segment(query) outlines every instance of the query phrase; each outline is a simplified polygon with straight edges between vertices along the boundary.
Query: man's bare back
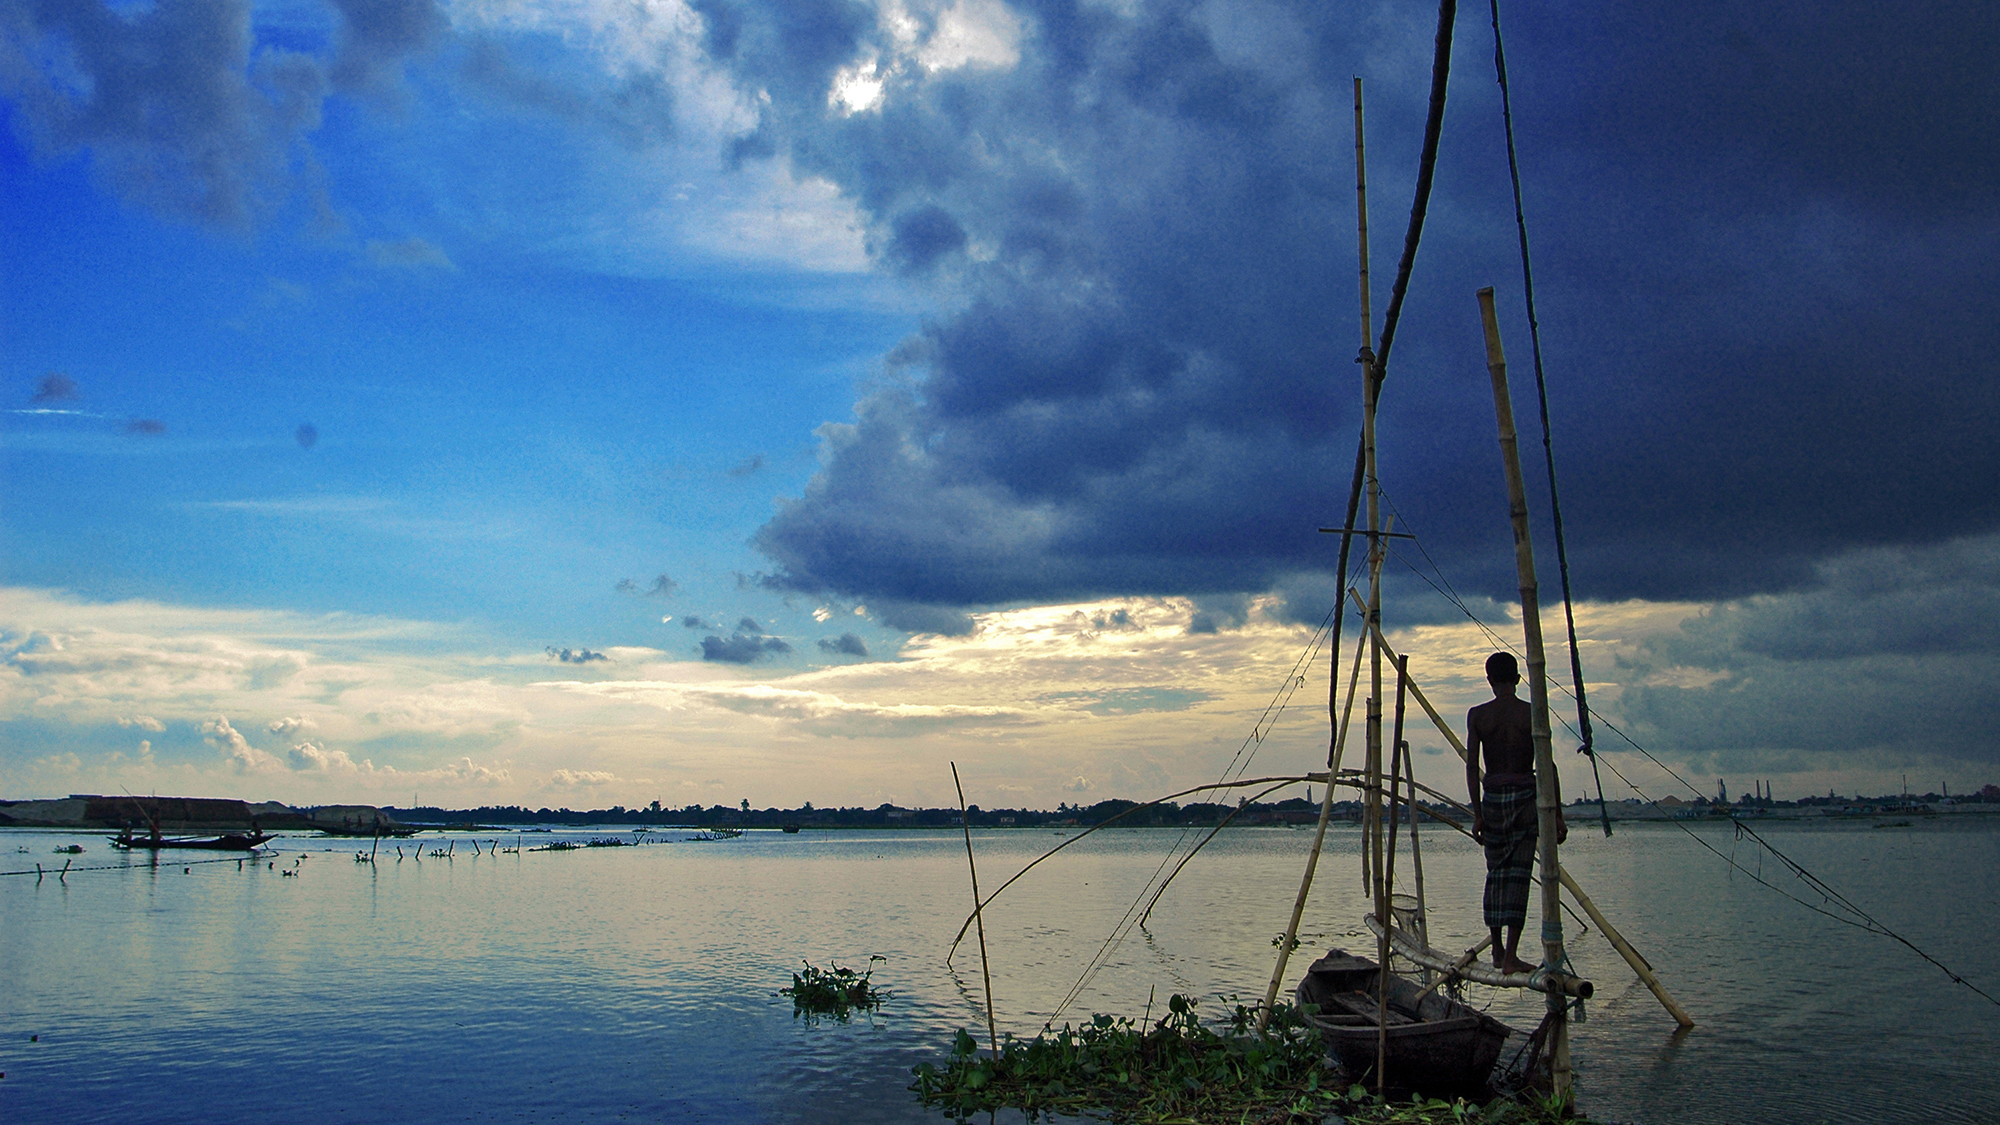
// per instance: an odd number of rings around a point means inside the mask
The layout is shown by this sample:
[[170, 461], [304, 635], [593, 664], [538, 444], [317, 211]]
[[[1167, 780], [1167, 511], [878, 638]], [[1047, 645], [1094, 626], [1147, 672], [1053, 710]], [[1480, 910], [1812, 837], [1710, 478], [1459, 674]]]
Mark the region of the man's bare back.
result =
[[1486, 785], [1532, 784], [1535, 758], [1532, 734], [1532, 714], [1529, 702], [1512, 695], [1498, 695], [1494, 699], [1470, 709], [1468, 716], [1469, 752], [1483, 756]]

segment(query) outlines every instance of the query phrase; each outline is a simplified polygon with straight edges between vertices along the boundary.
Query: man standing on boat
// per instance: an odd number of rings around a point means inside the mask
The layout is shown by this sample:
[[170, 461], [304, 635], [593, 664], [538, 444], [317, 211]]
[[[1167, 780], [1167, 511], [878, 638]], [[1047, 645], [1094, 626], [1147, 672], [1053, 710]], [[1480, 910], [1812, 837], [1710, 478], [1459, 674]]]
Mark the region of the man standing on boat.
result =
[[[1512, 653], [1496, 652], [1486, 660], [1486, 674], [1495, 698], [1470, 710], [1467, 719], [1467, 781], [1473, 809], [1473, 837], [1484, 846], [1488, 870], [1483, 902], [1485, 919], [1491, 931], [1495, 966], [1505, 972], [1531, 972], [1536, 968], [1519, 957], [1517, 951], [1525, 919], [1538, 843], [1535, 760], [1530, 703], [1518, 697], [1519, 665]], [[1558, 814], [1558, 843], [1567, 837], [1567, 826]]]

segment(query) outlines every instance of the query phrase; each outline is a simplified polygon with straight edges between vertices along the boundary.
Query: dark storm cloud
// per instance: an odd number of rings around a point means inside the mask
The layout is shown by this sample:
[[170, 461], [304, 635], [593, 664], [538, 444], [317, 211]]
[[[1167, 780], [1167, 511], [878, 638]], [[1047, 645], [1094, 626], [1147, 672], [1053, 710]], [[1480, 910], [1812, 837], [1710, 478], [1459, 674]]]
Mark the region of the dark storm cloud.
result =
[[404, 58], [433, 44], [449, 24], [432, 0], [333, 0], [341, 19], [338, 50], [330, 57], [259, 45], [246, 0], [167, 0], [135, 10], [94, 0], [49, 0], [0, 6], [0, 90], [22, 109], [22, 127], [42, 156], [54, 158], [89, 149], [96, 170], [116, 191], [170, 216], [226, 226], [247, 227], [282, 203], [300, 169], [313, 170], [303, 139], [320, 125], [322, 104], [333, 87], [393, 95]]
[[698, 615], [687, 615], [680, 620], [683, 627], [691, 630], [709, 628], [710, 624]]
[[726, 639], [712, 634], [701, 641], [700, 650], [705, 661], [745, 664], [753, 663], [768, 655], [790, 653], [792, 647], [779, 638], [736, 632]]
[[822, 652], [838, 655], [850, 655], [860, 657], [868, 657], [868, 651], [864, 642], [855, 633], [847, 632], [834, 639], [820, 639], [815, 643]]
[[301, 423], [295, 432], [295, 439], [302, 448], [311, 449], [316, 445], [319, 438], [317, 428], [309, 423]]
[[727, 472], [732, 477], [741, 478], [753, 475], [764, 468], [766, 464], [766, 458], [760, 454], [754, 454], [746, 458]]
[[587, 649], [572, 650], [568, 648], [557, 649], [552, 646], [545, 650], [548, 656], [564, 663], [582, 664], [610, 660], [605, 654]]
[[[878, 614], [1129, 592], [1211, 595], [1323, 586], [1321, 604], [1297, 606], [1301, 620], [1324, 614], [1337, 542], [1314, 529], [1339, 521], [1358, 424], [1349, 76], [1368, 76], [1378, 326], [1411, 185], [1428, 73], [1428, 12], [1385, 23], [1331, 5], [1149, 5], [1132, 14], [1025, 3], [1018, 66], [888, 69], [880, 108], [844, 116], [826, 99], [835, 72], [888, 47], [853, 5], [703, 5], [714, 53], [772, 99], [746, 152], [783, 152], [857, 201], [884, 266], [947, 277], [963, 296], [891, 358], [890, 378], [845, 422], [824, 427], [821, 471], [756, 537], [780, 587], [865, 599]], [[1855, 546], [1936, 541], [2000, 523], [1997, 387], [1986, 356], [2000, 354], [2000, 190], [1986, 170], [2000, 163], [2000, 73], [1985, 60], [2000, 12], [1973, 5], [1893, 12], [1865, 4], [1706, 5], [1666, 8], [1625, 5], [1526, 13], [1508, 29], [1573, 569], [1580, 594], [1602, 598], [1737, 596], [1813, 582], [1815, 562]], [[1397, 510], [1466, 595], [1512, 598], [1515, 585], [1473, 289], [1499, 286], [1526, 455], [1539, 443], [1488, 28], [1470, 14], [1462, 18], [1436, 198], [1384, 396], [1383, 475]], [[1221, 628], [1230, 616], [1203, 610], [1189, 627]]]

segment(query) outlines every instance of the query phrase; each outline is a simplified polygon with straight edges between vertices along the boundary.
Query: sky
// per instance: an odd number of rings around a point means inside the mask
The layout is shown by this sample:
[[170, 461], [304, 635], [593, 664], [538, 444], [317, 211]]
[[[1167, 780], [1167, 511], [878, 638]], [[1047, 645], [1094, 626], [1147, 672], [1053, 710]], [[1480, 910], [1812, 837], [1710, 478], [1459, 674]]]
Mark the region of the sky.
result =
[[[1364, 83], [1376, 331], [1415, 184], [1438, 13], [1424, 4], [951, 0], [0, 0], [0, 798], [129, 791], [334, 803], [547, 806], [952, 804], [951, 762], [986, 807], [1145, 799], [1220, 777], [1325, 768], [1329, 659], [1317, 632], [1338, 596], [1335, 548], [1361, 414], [1352, 80]], [[1975, 789], [2000, 777], [1986, 705], [2000, 694], [2000, 115], [2000, 13], [1983, 4], [1695, 3], [1507, 5], [1501, 13], [1580, 651], [1612, 799], [1771, 784], [1776, 795]], [[1381, 399], [1379, 473], [1401, 540], [1384, 565], [1384, 623], [1416, 682], [1449, 718], [1483, 699], [1483, 655], [1523, 644], [1511, 536], [1474, 290], [1495, 287], [1523, 438], [1552, 666], [1569, 680], [1489, 8], [1459, 11], [1436, 186]], [[1419, 778], [1463, 788], [1442, 736], [1411, 719]], [[1570, 731], [1557, 731], [1565, 795], [1596, 791]]]

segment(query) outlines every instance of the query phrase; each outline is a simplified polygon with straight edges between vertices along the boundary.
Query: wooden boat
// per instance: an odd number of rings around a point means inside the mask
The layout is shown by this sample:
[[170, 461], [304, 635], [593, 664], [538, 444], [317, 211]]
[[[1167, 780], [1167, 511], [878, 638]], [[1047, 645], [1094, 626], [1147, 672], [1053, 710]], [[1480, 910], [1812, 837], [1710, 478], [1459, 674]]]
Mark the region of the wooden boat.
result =
[[228, 833], [204, 837], [168, 837], [157, 834], [135, 835], [128, 830], [116, 836], [108, 837], [114, 847], [125, 850], [194, 849], [228, 851], [251, 851], [273, 838], [270, 834], [254, 831], [247, 833]]
[[311, 827], [326, 836], [372, 838], [407, 838], [415, 835], [418, 830], [414, 827], [403, 825], [394, 825], [377, 821], [374, 825], [346, 824], [337, 826], [324, 823], [313, 823]]
[[[1441, 1094], [1482, 1092], [1512, 1028], [1435, 990], [1427, 991], [1402, 975], [1388, 976], [1388, 1006], [1384, 1083], [1389, 1087]], [[1377, 962], [1335, 949], [1311, 965], [1295, 990], [1299, 1006], [1352, 1079], [1372, 1078], [1382, 1040], [1378, 1026], [1380, 970]]]

